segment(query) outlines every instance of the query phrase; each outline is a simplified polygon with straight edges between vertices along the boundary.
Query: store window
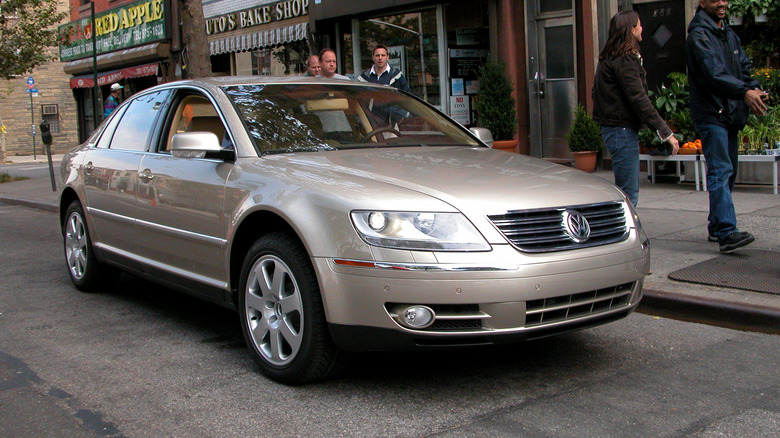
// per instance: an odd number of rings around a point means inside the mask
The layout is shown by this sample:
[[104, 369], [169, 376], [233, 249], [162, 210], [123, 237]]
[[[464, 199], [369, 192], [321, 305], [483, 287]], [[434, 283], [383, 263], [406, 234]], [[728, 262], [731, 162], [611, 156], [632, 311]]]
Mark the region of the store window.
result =
[[442, 94], [440, 88], [440, 77], [436, 9], [430, 9], [423, 11], [379, 17], [358, 21], [360, 65], [355, 71], [355, 76], [372, 67], [373, 62], [371, 57], [374, 46], [382, 44], [388, 47], [390, 58], [389, 63], [392, 67], [399, 68], [407, 78], [412, 93], [433, 105], [442, 107]]
[[60, 134], [60, 124], [59, 113], [57, 104], [51, 104], [49, 105], [42, 105], [41, 108], [42, 115], [42, 119], [48, 123], [51, 134]]
[[271, 49], [264, 49], [260, 50], [252, 51], [252, 75], [271, 75], [271, 71], [272, 53]]

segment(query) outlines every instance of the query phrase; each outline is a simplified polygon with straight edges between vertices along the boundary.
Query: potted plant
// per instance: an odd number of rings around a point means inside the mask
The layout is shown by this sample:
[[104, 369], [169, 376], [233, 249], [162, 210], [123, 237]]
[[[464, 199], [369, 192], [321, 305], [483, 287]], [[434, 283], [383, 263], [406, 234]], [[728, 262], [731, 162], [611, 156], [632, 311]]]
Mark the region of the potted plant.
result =
[[575, 161], [575, 167], [586, 172], [591, 172], [595, 170], [598, 151], [602, 150], [604, 145], [599, 126], [580, 103], [575, 112], [575, 118], [570, 131], [567, 136], [568, 145]]
[[777, 0], [750, 0], [751, 5], [750, 6], [756, 23], [765, 23], [769, 21], [768, 13], [771, 6]]
[[732, 0], [728, 2], [727, 10], [729, 18], [729, 24], [733, 26], [737, 26], [743, 24], [744, 17], [750, 8], [750, 4], [751, 0]]
[[494, 139], [494, 148], [515, 152], [518, 142], [514, 137], [517, 125], [516, 118], [515, 100], [512, 95], [513, 85], [506, 72], [504, 63], [498, 62], [491, 58], [488, 62], [479, 68], [479, 90], [477, 96], [476, 110], [477, 116], [477, 125], [490, 130]]

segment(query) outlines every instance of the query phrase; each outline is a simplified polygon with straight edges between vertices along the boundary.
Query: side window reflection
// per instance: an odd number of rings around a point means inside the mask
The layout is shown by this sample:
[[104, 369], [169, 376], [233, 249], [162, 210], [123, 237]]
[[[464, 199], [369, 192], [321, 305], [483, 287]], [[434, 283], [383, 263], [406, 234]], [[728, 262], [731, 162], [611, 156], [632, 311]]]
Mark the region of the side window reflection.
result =
[[112, 138], [110, 148], [127, 150], [146, 151], [149, 143], [153, 126], [155, 125], [155, 121], [164, 105], [169, 92], [167, 91], [161, 91], [147, 94], [133, 100], [123, 115], [115, 132]]

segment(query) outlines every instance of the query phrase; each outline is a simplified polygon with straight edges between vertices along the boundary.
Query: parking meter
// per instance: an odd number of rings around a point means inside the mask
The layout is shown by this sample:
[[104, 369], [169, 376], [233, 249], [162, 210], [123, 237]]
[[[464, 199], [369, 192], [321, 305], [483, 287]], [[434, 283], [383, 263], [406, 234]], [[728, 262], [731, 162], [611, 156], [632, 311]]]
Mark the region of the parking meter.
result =
[[41, 139], [45, 146], [48, 159], [52, 190], [56, 192], [56, 183], [53, 166], [51, 154], [51, 146], [53, 139], [50, 130], [50, 125], [46, 120], [42, 120], [40, 124]]
[[53, 139], [50, 131], [50, 127], [49, 123], [44, 119], [40, 124], [41, 139], [44, 144], [48, 146], [52, 144]]

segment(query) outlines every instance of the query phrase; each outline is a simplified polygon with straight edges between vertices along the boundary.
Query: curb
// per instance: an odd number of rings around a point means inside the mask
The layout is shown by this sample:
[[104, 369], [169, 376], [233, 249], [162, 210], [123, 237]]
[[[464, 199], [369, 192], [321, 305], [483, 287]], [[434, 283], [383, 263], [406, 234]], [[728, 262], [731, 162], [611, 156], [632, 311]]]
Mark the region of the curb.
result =
[[645, 289], [637, 311], [642, 313], [657, 315], [689, 322], [694, 322], [746, 331], [774, 334], [780, 334], [780, 309], [776, 308], [749, 304], [741, 304], [710, 298], [692, 296], [669, 292]]
[[56, 204], [48, 203], [37, 201], [32, 201], [24, 199], [0, 195], [0, 203], [3, 203], [13, 205], [20, 205], [24, 206], [38, 209], [57, 213], [60, 210]]

